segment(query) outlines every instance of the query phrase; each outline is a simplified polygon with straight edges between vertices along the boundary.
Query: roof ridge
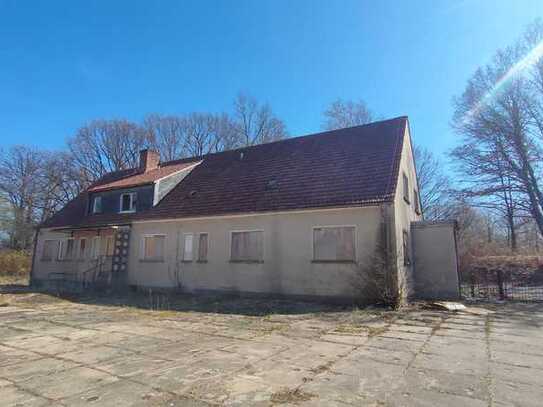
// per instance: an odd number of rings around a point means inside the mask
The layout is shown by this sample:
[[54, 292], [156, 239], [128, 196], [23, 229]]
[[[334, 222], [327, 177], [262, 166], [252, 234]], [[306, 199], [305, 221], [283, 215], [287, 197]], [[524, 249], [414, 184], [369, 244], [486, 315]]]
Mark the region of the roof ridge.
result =
[[260, 144], [251, 145], [251, 146], [240, 147], [228, 150], [205, 154], [201, 156], [195, 156], [177, 159], [161, 163], [163, 165], [170, 165], [182, 162], [183, 161], [188, 161], [202, 159], [210, 156], [214, 156], [239, 151], [243, 151], [256, 148], [261, 148], [262, 146], [266, 146], [274, 144], [289, 142], [311, 137], [323, 136], [328, 134], [356, 128], [371, 127], [369, 126], [379, 125], [386, 122], [391, 122], [399, 120], [408, 120], [408, 115], [403, 115], [387, 119], [383, 119], [359, 125], [352, 126], [329, 130], [292, 137], [288, 137], [283, 139]]

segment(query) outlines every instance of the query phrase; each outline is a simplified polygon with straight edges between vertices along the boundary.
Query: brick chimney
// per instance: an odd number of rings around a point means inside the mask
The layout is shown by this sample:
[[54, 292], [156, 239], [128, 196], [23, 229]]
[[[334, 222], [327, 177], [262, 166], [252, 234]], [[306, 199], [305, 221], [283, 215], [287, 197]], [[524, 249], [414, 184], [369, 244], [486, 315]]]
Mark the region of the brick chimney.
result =
[[151, 170], [158, 168], [159, 163], [160, 161], [160, 157], [159, 153], [153, 150], [148, 149], [140, 150], [140, 168], [141, 172], [145, 173]]

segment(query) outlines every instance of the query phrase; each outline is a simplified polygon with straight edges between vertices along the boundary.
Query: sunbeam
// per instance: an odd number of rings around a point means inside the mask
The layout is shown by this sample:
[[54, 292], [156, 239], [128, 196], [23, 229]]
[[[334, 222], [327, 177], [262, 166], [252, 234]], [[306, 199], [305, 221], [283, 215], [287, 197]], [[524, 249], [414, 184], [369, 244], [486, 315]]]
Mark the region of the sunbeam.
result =
[[467, 113], [464, 118], [464, 121], [467, 121], [475, 115], [488, 103], [495, 98], [498, 93], [515, 77], [524, 73], [528, 69], [538, 62], [541, 57], [543, 57], [543, 41], [542, 41], [537, 45], [528, 53], [505, 73], [494, 85]]

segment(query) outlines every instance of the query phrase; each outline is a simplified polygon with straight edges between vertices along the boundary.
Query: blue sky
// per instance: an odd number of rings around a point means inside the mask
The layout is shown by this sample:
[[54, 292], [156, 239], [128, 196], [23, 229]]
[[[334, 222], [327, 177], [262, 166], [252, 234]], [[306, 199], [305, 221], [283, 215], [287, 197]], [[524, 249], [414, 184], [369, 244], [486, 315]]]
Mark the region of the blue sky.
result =
[[0, 148], [15, 144], [30, 144], [52, 149], [61, 148], [80, 125], [95, 118], [126, 118], [139, 121], [148, 113], [180, 113], [192, 111], [227, 111], [240, 89], [270, 103], [276, 114], [285, 121], [291, 135], [307, 134], [321, 130], [323, 109], [336, 98], [363, 99], [379, 117], [409, 116], [415, 141], [441, 154], [455, 145], [455, 137], [450, 128], [452, 97], [462, 92], [467, 80], [477, 67], [487, 62], [497, 49], [513, 42], [530, 22], [543, 15], [543, 0], [486, 0], [304, 1], [300, 0], [282, 1], [134, 1], [46, 1], [0, 0]]

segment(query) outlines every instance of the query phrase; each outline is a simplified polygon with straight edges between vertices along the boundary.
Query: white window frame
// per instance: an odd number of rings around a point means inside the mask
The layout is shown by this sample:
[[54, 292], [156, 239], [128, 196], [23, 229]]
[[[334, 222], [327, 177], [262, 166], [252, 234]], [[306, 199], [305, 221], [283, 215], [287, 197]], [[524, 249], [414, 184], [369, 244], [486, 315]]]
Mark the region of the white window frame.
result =
[[[312, 258], [312, 262], [317, 263], [356, 263], [357, 261], [358, 234], [356, 225], [322, 225], [320, 226], [313, 226], [311, 230], [311, 238]], [[326, 260], [316, 259], [314, 236], [315, 229], [325, 229], [328, 228], [332, 229], [337, 228], [354, 228], [354, 254], [352, 260]]]
[[[150, 234], [144, 234], [141, 239], [139, 260], [142, 262], [163, 262], [165, 261], [166, 253], [167, 239], [167, 235], [162, 233], [152, 233]], [[164, 237], [164, 243], [163, 254], [162, 258], [145, 258], [145, 238], [149, 238], [150, 237]]]
[[[93, 199], [92, 213], [95, 214], [102, 213], [102, 196], [94, 196]], [[98, 199], [100, 203], [100, 211], [97, 210], [97, 203]]]
[[[129, 192], [125, 193], [121, 193], [120, 195], [119, 202], [119, 213], [132, 213], [136, 212], [136, 192]], [[130, 197], [130, 209], [128, 210], [123, 210], [122, 208], [123, 200], [123, 196], [124, 196], [127, 195]]]
[[101, 237], [99, 236], [94, 236], [92, 239], [92, 245], [91, 258], [95, 260], [99, 258], [100, 257], [101, 243]]
[[[208, 261], [209, 251], [209, 233], [207, 232], [201, 232], [199, 233], [198, 234], [198, 247], [197, 258], [197, 262], [204, 263], [205, 263]], [[206, 253], [206, 257], [205, 259], [201, 259], [200, 256], [200, 236], [203, 236], [201, 235], [206, 235], [207, 237], [207, 241], [206, 239], [207, 244]]]
[[[265, 258], [265, 238], [263, 229], [251, 229], [247, 230], [230, 230], [229, 249], [229, 261], [232, 263], [263, 263]], [[232, 238], [234, 233], [244, 233], [247, 232], [262, 232], [262, 259], [258, 260], [236, 260], [232, 259]]]
[[[193, 262], [194, 258], [194, 246], [195, 248], [194, 239], [194, 234], [192, 233], [184, 233], [183, 236], [183, 246], [182, 261], [185, 262]], [[192, 242], [191, 243], [191, 247], [190, 258], [187, 257], [187, 252], [186, 250], [187, 238], [190, 237]]]
[[57, 259], [58, 261], [62, 261], [63, 259], [63, 255], [62, 257], [63, 250], [64, 240], [59, 240], [58, 250], [57, 255]]
[[76, 259], [75, 253], [74, 254], [73, 252], [71, 257], [66, 257], [64, 251], [64, 247], [66, 247], [66, 251], [68, 246], [68, 241], [71, 241], [70, 240], [74, 241], [73, 248], [76, 253], [77, 252], [76, 243], [76, 239], [72, 238], [67, 238], [60, 241], [59, 249], [58, 260], [63, 261], [71, 261], [75, 259]]
[[[42, 253], [40, 259], [40, 261], [44, 261], [47, 262], [55, 260], [56, 257], [58, 260], [58, 256], [59, 240], [57, 239], [45, 239], [43, 244], [42, 247]], [[53, 249], [53, 253], [52, 253], [50, 258], [44, 258], [44, 256], [45, 246], [46, 242], [57, 242], [57, 254], [55, 257], [54, 248]]]

